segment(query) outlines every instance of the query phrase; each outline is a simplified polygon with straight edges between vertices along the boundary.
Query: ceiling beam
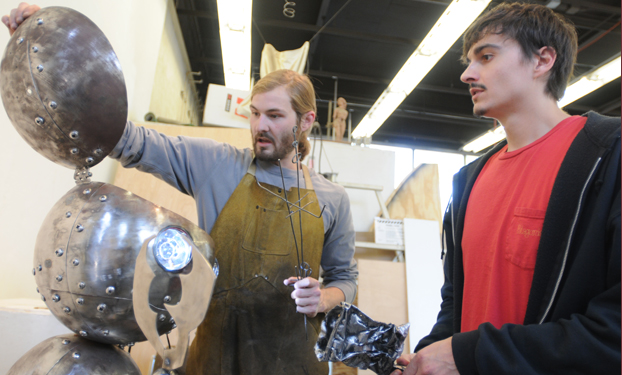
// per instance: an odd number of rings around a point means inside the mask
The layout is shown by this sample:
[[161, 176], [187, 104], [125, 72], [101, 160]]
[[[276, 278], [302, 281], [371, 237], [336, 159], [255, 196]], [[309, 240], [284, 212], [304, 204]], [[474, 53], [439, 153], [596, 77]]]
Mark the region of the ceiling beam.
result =
[[[311, 70], [307, 73], [311, 76], [329, 78], [337, 77], [338, 79], [369, 83], [376, 84], [380, 84], [385, 86], [389, 84], [391, 80], [382, 78], [357, 75], [337, 72], [332, 72], [315, 70]], [[431, 91], [457, 95], [470, 96], [470, 94], [467, 89], [453, 88], [434, 85], [420, 84], [414, 89], [416, 90]]]
[[[324, 25], [324, 22], [328, 8], [332, 0], [322, 0], [322, 1], [316, 22], [316, 26], [320, 27]], [[321, 35], [317, 35], [311, 43], [308, 54], [307, 65], [307, 70], [310, 69], [313, 60]]]
[[[401, 45], [418, 46], [421, 40], [382, 35], [371, 33], [360, 32], [330, 27], [325, 27], [322, 33], [336, 36], [369, 41], [374, 41], [382, 43], [388, 43]], [[284, 29], [304, 31], [315, 33], [320, 30], [322, 26], [301, 23], [281, 20], [255, 20], [257, 25], [263, 27], [284, 28]], [[217, 19], [217, 15], [204, 11], [195, 11], [183, 9], [177, 9], [178, 15], [192, 16], [201, 18], [212, 19]]]
[[[330, 27], [325, 27], [321, 33], [337, 36], [368, 41], [373, 41], [381, 43], [388, 43], [402, 45], [416, 46], [420, 44], [421, 40], [390, 36], [373, 33], [360, 32]], [[258, 25], [265, 27], [284, 28], [284, 29], [304, 31], [315, 33], [321, 29], [321, 26], [293, 22], [280, 20], [265, 20], [261, 21], [257, 21]]]

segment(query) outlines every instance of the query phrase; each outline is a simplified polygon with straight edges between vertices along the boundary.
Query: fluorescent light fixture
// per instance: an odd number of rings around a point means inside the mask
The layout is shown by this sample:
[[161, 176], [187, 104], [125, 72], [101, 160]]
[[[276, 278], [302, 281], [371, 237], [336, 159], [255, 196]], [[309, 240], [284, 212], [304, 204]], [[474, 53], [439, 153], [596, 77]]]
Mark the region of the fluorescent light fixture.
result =
[[384, 91], [361, 121], [351, 135], [355, 138], [362, 138], [371, 136], [384, 122], [436, 64], [446, 52], [488, 5], [491, 0], [454, 0], [447, 8], [443, 14]]
[[618, 57], [600, 66], [593, 71], [586, 74], [569, 86], [567, 87], [563, 97], [557, 104], [561, 108], [592, 92], [617, 78], [621, 76], [621, 59], [619, 55]]
[[506, 136], [503, 126], [499, 125], [494, 129], [488, 131], [463, 147], [464, 151], [478, 152], [504, 139]]
[[217, 0], [220, 36], [225, 84], [228, 88], [248, 91], [250, 89], [251, 53], [252, 0]]

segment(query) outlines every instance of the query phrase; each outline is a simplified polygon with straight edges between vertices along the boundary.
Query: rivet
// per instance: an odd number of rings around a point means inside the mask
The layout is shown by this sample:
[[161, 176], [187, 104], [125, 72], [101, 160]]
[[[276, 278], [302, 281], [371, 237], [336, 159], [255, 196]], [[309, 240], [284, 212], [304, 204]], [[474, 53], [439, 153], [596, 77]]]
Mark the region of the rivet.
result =
[[57, 109], [57, 103], [55, 101], [51, 101], [49, 104], [50, 108], [55, 109]]
[[67, 339], [64, 339], [62, 342], [63, 345], [68, 345], [71, 341]]
[[99, 200], [102, 202], [108, 201], [107, 200], [107, 196], [105, 195], [101, 195], [103, 196], [100, 196]]
[[265, 279], [268, 280], [268, 276], [264, 276]]
[[79, 352], [75, 352], [74, 354], [73, 352], [73, 358], [78, 359], [82, 356], [80, 354]]
[[61, 257], [64, 253], [63, 249], [59, 248], [60, 249], [55, 250], [55, 254], [59, 257]]
[[167, 357], [164, 361], [164, 362], [166, 366], [170, 366], [171, 362], [172, 361], [168, 358]]
[[62, 275], [57, 275], [56, 279], [59, 283], [60, 282], [62, 281], [63, 277]]
[[32, 270], [33, 275], [36, 275], [36, 271], [34, 267]]
[[172, 316], [169, 320], [169, 321], [171, 324], [175, 324], [175, 321], [173, 317]]
[[72, 262], [72, 263], [74, 266], [78, 266], [80, 262], [78, 258], [75, 258]]
[[40, 72], [42, 72], [44, 69], [45, 68], [41, 65], [39, 65], [35, 68]]
[[106, 288], [106, 294], [111, 295], [115, 292], [115, 287], [113, 286], [108, 286], [110, 287]]
[[40, 25], [44, 24], [43, 23], [43, 19], [42, 18], [38, 18], [37, 20], [37, 24]]
[[164, 314], [160, 314], [159, 316], [159, 320], [160, 322], [164, 322], [166, 320], [166, 316]]
[[45, 302], [46, 301], [45, 296], [41, 295], [42, 302], [43, 300]]
[[118, 348], [121, 348], [119, 349], [124, 350], [125, 346], [126, 345], [120, 344], [119, 343]]
[[78, 286], [80, 289], [84, 289], [86, 285], [85, 284], [84, 282], [80, 282], [78, 285]]
[[88, 189], [88, 188], [84, 190], [83, 193], [83, 194], [87, 195], [91, 193], [91, 189]]
[[105, 311], [107, 306], [105, 305], [107, 304], [101, 304], [99, 305], [98, 305], [97, 309], [100, 313], [101, 312]]
[[81, 330], [82, 331], [79, 331], [80, 336], [85, 337], [89, 336], [87, 335], [89, 334], [85, 331]]
[[61, 298], [60, 297], [58, 294], [54, 294], [52, 298], [53, 301], [56, 302], [60, 301]]
[[90, 172], [87, 172], [87, 176], [90, 177], [92, 177], [92, 172], [88, 171]]
[[42, 265], [39, 265], [38, 267], [38, 271], [42, 271]]
[[77, 298], [76, 302], [80, 305], [83, 305], [84, 303], [84, 299], [82, 298]]
[[39, 293], [39, 289], [37, 286], [36, 291], [38, 293]]
[[103, 332], [102, 330], [102, 334], [105, 336], [108, 336], [109, 334], [109, 330], [105, 330]]
[[68, 314], [72, 311], [71, 310], [69, 307], [65, 306], [63, 309], [64, 312]]
[[173, 323], [172, 327], [174, 328], [172, 329], [177, 328], [176, 324]]
[[92, 164], [94, 162], [94, 158], [90, 157], [87, 157], [85, 160], [87, 164]]
[[70, 151], [70, 153], [74, 155], [79, 153], [79, 152], [78, 148], [72, 148]]
[[65, 214], [66, 218], [70, 218], [72, 214], [70, 211], [67, 211]]
[[35, 54], [36, 53], [38, 52], [38, 47], [34, 46], [33, 45], [32, 50]]
[[70, 138], [75, 139], [77, 139], [79, 135], [79, 133], [78, 132], [74, 130], [75, 131], [70, 132]]
[[168, 296], [165, 296], [163, 300], [167, 303], [171, 301], [171, 297], [167, 295]]
[[103, 152], [101, 149], [96, 149], [94, 152], [95, 155], [100, 156], [104, 153]]
[[82, 232], [84, 229], [85, 228], [81, 225], [79, 223], [76, 227], [76, 229], [78, 232]]
[[129, 342], [128, 345], [128, 347], [132, 347], [136, 344], [133, 342]]
[[17, 41], [17, 44], [19, 44], [23, 43], [24, 39], [22, 36], [21, 39], [20, 37]]
[[258, 274], [255, 274], [254, 277], [257, 278], [258, 276]]
[[45, 121], [42, 117], [36, 117], [35, 120], [36, 124], [41, 126], [42, 125], [46, 122]]

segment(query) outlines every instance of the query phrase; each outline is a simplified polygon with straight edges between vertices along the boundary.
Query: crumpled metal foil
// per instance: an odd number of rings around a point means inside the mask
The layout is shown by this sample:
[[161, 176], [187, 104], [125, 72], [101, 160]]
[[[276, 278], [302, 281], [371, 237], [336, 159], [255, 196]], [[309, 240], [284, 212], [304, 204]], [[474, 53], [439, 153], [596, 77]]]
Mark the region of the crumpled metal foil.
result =
[[315, 346], [315, 353], [319, 361], [340, 361], [348, 366], [363, 369], [369, 369], [380, 375], [389, 375], [394, 369], [394, 362], [401, 354], [404, 348], [404, 343], [409, 330], [409, 323], [400, 326], [374, 321], [354, 305], [343, 302], [327, 313], [321, 327], [321, 331]]

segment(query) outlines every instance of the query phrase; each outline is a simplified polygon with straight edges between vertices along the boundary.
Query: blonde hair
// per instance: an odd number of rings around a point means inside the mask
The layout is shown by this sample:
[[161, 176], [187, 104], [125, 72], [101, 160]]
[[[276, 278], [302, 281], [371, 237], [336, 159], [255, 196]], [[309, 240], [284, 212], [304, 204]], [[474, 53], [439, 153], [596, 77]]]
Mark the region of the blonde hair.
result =
[[[291, 70], [282, 69], [270, 73], [263, 77], [253, 86], [251, 94], [251, 100], [254, 95], [269, 92], [279, 87], [284, 86], [290, 98], [290, 102], [297, 118], [297, 124], [299, 126], [303, 115], [311, 111], [317, 113], [316, 101], [314, 88], [308, 76], [300, 74]], [[301, 161], [309, 154], [310, 148], [310, 144], [307, 138], [311, 130], [312, 126], [304, 132], [300, 131], [298, 138], [298, 146], [301, 157]]]

